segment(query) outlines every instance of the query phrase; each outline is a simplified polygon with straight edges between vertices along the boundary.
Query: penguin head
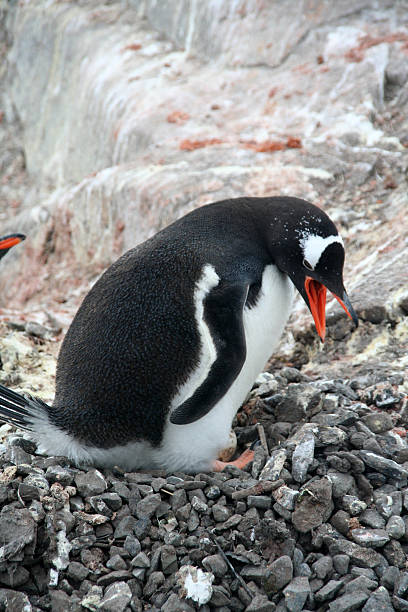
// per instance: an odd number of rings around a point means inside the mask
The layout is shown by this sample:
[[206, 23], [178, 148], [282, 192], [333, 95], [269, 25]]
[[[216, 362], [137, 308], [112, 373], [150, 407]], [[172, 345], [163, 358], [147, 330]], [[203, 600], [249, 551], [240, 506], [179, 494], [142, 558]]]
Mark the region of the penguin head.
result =
[[303, 200], [289, 197], [281, 223], [279, 245], [272, 244], [271, 249], [274, 260], [277, 266], [288, 275], [306, 303], [313, 317], [317, 332], [323, 342], [325, 337], [326, 323], [325, 311], [327, 289], [337, 299], [347, 314], [357, 326], [358, 319], [345, 290], [343, 280], [343, 270], [345, 255], [343, 241], [331, 219], [319, 208]]
[[19, 243], [25, 239], [25, 235], [21, 234], [9, 234], [11, 235], [4, 236], [0, 238], [0, 259], [6, 255], [9, 249], [15, 245]]

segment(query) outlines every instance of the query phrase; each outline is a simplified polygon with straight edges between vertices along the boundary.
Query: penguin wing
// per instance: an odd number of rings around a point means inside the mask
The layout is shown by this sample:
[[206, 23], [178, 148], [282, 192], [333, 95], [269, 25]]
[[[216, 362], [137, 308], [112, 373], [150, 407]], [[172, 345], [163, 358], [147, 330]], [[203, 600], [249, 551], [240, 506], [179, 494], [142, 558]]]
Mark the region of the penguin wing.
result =
[[217, 286], [206, 298], [204, 302], [204, 317], [217, 348], [217, 357], [211, 367], [206, 379], [187, 400], [173, 410], [170, 416], [170, 421], [175, 424], [188, 424], [196, 421], [207, 414], [225, 394], [236, 378], [244, 365], [246, 356], [246, 344], [242, 313], [247, 298], [250, 282], [233, 282], [223, 281], [222, 285]]

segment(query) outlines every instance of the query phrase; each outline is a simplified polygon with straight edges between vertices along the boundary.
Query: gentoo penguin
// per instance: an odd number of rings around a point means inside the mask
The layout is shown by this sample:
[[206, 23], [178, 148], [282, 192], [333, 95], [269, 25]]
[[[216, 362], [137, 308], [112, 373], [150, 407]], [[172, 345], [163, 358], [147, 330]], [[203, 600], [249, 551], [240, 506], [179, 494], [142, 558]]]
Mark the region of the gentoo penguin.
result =
[[[299, 291], [311, 311], [319, 336], [324, 340], [326, 288], [331, 291], [357, 325], [357, 318], [344, 289], [342, 275], [344, 256], [343, 242], [334, 224], [322, 210], [302, 199], [285, 197], [228, 199], [204, 206], [193, 211], [126, 253], [105, 272], [86, 296], [65, 337], [58, 357], [55, 398], [52, 407], [31, 396], [21, 396], [1, 386], [0, 391], [0, 416], [31, 432], [41, 451], [56, 455], [66, 455], [77, 464], [92, 463], [101, 466], [120, 466], [127, 470], [159, 468], [192, 472], [224, 469], [225, 464], [216, 460], [220, 450], [227, 446], [233, 418], [277, 344], [290, 312], [295, 288]], [[253, 457], [248, 450], [235, 464], [241, 467]]]
[[25, 240], [25, 235], [18, 233], [14, 234], [10, 234], [2, 237], [0, 237], [0, 259], [5, 256], [10, 248], [24, 240]]

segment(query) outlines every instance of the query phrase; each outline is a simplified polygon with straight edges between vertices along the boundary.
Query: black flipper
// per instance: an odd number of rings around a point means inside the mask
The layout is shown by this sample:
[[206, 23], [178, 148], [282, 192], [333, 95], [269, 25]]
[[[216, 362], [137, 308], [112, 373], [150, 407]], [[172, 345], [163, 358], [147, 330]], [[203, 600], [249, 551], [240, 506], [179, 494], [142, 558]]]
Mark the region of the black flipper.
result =
[[248, 295], [249, 282], [224, 282], [212, 291], [207, 297], [204, 303], [204, 318], [210, 329], [211, 334], [217, 349], [217, 357], [210, 370], [206, 379], [186, 401], [172, 411], [170, 421], [175, 424], [188, 424], [196, 421], [207, 414], [225, 394], [236, 378], [241, 370], [246, 358], [246, 346], [242, 315], [244, 306]]

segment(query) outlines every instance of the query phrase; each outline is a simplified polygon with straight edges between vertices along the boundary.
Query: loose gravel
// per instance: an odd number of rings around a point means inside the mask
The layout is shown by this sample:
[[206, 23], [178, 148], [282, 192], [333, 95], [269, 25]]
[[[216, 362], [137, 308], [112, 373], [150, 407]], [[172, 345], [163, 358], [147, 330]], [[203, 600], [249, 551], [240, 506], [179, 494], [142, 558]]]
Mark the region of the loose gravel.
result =
[[299, 611], [408, 611], [408, 446], [406, 436], [408, 408], [403, 375], [395, 374], [384, 380], [367, 377], [313, 381], [294, 368], [285, 367], [273, 374], [262, 374], [235, 423], [239, 452], [263, 434], [264, 443], [256, 445], [254, 461], [243, 471], [231, 466], [222, 473], [188, 475], [180, 473], [124, 473], [119, 467], [112, 470], [78, 469], [65, 458], [39, 456], [33, 443], [3, 425], [0, 449], [0, 584], [0, 609], [56, 612], [91, 610], [122, 611], [161, 610], [165, 612], [194, 610]]

